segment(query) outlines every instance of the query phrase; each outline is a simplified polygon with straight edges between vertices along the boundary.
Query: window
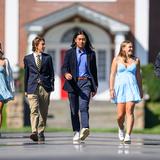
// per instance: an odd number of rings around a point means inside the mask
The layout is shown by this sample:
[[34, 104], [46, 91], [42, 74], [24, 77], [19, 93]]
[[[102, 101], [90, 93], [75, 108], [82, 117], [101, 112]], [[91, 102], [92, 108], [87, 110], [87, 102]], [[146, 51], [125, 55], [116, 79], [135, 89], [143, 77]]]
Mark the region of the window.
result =
[[85, 30], [83, 28], [77, 27], [73, 27], [75, 28], [70, 29], [63, 34], [61, 41], [63, 43], [72, 43], [73, 38], [74, 34], [80, 30], [84, 30], [87, 34], [91, 42], [92, 42], [92, 38], [90, 34]]
[[98, 52], [98, 79], [102, 81], [105, 80], [106, 80], [106, 73], [107, 75], [106, 70], [106, 51], [102, 49], [100, 50], [98, 50], [97, 54]]

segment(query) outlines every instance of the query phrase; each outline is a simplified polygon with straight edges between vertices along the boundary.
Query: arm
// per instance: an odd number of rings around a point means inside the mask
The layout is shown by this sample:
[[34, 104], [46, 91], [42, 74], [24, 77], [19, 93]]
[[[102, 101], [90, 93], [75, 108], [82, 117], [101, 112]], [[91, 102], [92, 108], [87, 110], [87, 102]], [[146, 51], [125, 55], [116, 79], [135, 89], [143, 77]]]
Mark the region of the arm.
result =
[[55, 77], [53, 65], [52, 58], [50, 56], [49, 63], [50, 73], [50, 77], [52, 89], [53, 92], [54, 90], [54, 85]]
[[6, 77], [7, 82], [9, 89], [12, 93], [14, 96], [15, 91], [15, 87], [14, 82], [12, 70], [9, 62], [8, 59], [5, 59], [5, 63]]
[[143, 94], [142, 85], [142, 80], [140, 72], [140, 61], [141, 60], [137, 59], [137, 64], [136, 77], [139, 89], [141, 98], [143, 98]]
[[94, 69], [93, 75], [96, 85], [97, 89], [98, 87], [98, 83], [97, 70], [96, 57], [95, 53], [94, 52], [93, 59], [93, 71]]
[[27, 87], [28, 83], [29, 71], [27, 63], [26, 58], [24, 58], [24, 87], [25, 95], [27, 95]]
[[115, 94], [114, 96], [114, 87], [115, 77], [117, 70], [117, 65], [116, 58], [114, 58], [112, 62], [110, 76], [110, 83], [109, 81], [110, 90], [109, 88], [110, 93], [110, 97], [113, 98], [114, 98]]
[[97, 71], [96, 56], [95, 52], [93, 52], [93, 60], [92, 64], [93, 70], [92, 74], [96, 85], [96, 91], [91, 93], [93, 98], [95, 95], [96, 95], [98, 86], [98, 82]]
[[69, 52], [66, 52], [64, 59], [64, 62], [61, 69], [62, 75], [63, 75], [65, 79], [70, 80], [72, 79], [72, 76], [69, 72], [69, 61], [70, 59]]

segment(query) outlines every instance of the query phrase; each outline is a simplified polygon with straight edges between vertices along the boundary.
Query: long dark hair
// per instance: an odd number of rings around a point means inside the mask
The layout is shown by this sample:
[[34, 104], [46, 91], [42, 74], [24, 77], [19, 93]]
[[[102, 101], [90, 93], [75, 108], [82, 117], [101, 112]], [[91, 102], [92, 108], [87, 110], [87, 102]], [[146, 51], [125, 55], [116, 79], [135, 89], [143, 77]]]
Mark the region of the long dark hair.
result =
[[87, 34], [84, 30], [79, 30], [74, 34], [71, 46], [72, 48], [76, 47], [76, 44], [75, 39], [76, 39], [78, 35], [84, 35], [86, 39], [85, 49], [88, 51], [90, 51], [94, 49], [91, 43]]

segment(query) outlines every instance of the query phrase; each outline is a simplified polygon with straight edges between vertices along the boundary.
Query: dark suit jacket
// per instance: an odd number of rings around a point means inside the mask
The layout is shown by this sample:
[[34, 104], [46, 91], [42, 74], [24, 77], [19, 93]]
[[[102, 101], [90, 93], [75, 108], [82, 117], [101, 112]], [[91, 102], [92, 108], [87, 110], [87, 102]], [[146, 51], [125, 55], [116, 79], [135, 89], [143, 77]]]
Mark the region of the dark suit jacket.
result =
[[[66, 73], [70, 73], [72, 76], [73, 77], [72, 80], [65, 80], [65, 85], [64, 83], [63, 89], [69, 92], [76, 92], [78, 88], [77, 89], [77, 84], [76, 69], [77, 63], [76, 52], [76, 48], [72, 48], [68, 50], [67, 49], [64, 60], [64, 64], [62, 65], [62, 69], [61, 69], [63, 76]], [[91, 77], [92, 86], [91, 87], [92, 92], [95, 92], [97, 90], [98, 84], [97, 73], [96, 58], [95, 53], [94, 51], [90, 51], [89, 54], [87, 51], [87, 59], [88, 67], [88, 71]]]
[[29, 94], [33, 94], [36, 90], [38, 84], [38, 80], [40, 80], [42, 84], [42, 85], [47, 92], [50, 92], [54, 90], [54, 72], [52, 60], [51, 56], [45, 53], [42, 53], [42, 59], [41, 68], [39, 72], [34, 58], [34, 55], [32, 54], [25, 56], [24, 61], [24, 67], [25, 71], [24, 84], [25, 92], [27, 92]]

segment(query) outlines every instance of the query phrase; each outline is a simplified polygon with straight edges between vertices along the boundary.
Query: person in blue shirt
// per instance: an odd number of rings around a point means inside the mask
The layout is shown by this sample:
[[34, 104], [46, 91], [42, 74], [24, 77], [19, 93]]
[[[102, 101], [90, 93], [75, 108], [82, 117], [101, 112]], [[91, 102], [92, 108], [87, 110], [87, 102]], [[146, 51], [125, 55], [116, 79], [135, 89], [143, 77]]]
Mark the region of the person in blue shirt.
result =
[[[90, 97], [95, 95], [97, 91], [98, 83], [97, 75], [96, 56], [87, 34], [84, 30], [80, 30], [74, 35], [71, 47], [71, 49], [67, 50], [65, 55], [64, 62], [62, 66], [62, 73], [65, 79], [65, 81], [63, 89], [68, 92], [68, 99], [69, 97], [71, 116], [72, 126], [74, 134], [73, 139], [73, 143], [76, 143], [85, 140], [86, 138], [89, 134], [89, 107]], [[80, 110], [81, 122], [79, 116], [79, 112]]]

